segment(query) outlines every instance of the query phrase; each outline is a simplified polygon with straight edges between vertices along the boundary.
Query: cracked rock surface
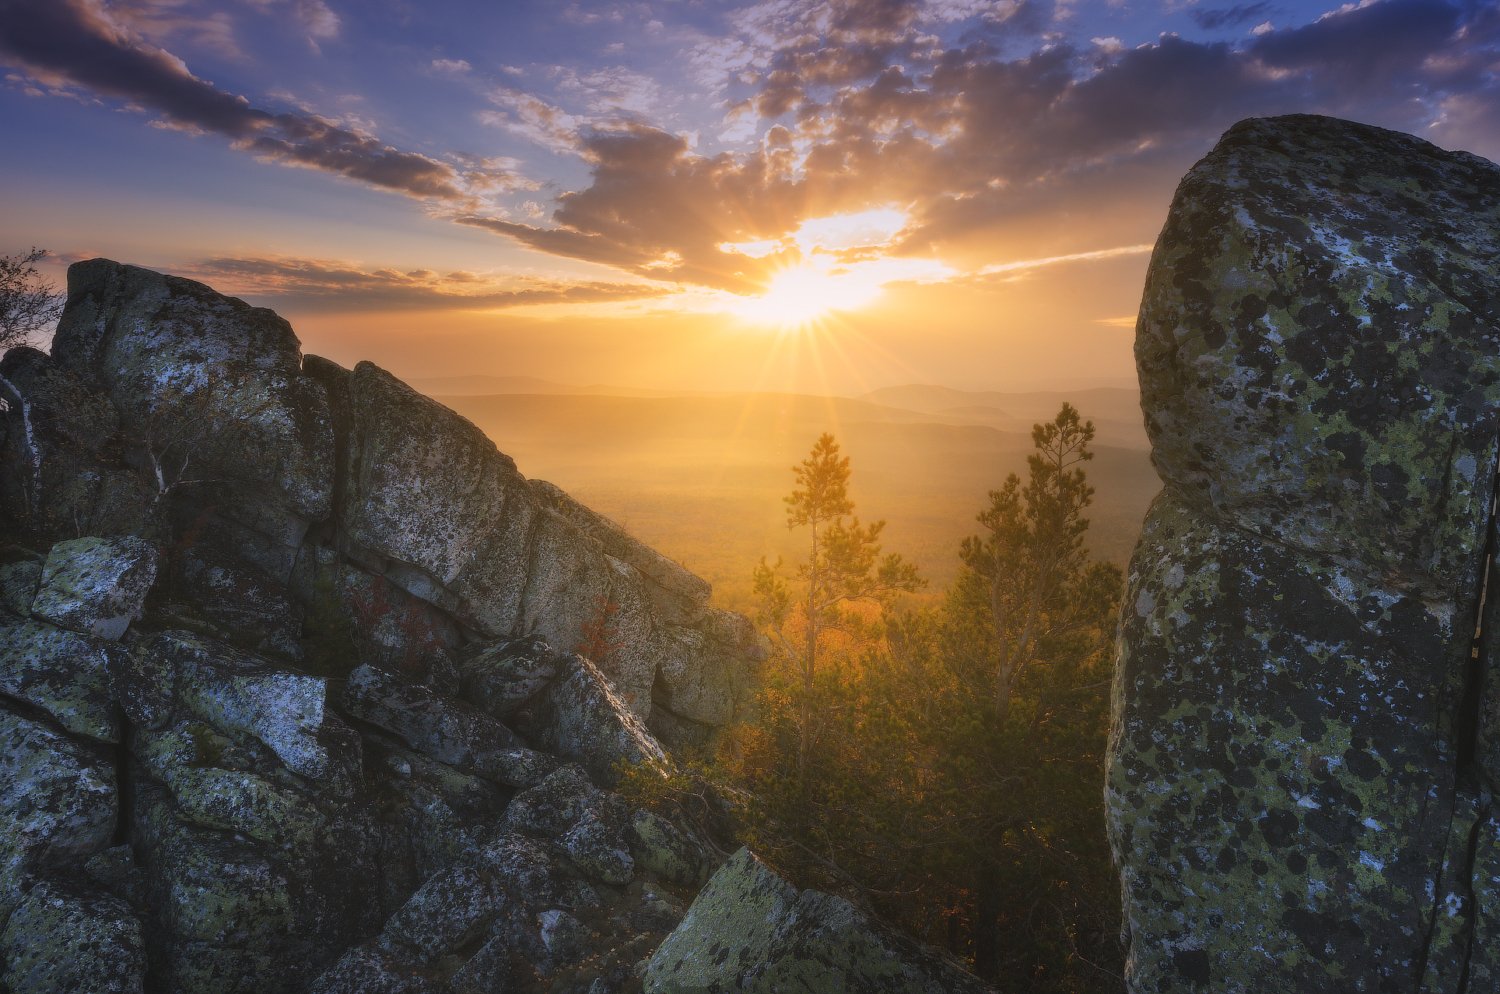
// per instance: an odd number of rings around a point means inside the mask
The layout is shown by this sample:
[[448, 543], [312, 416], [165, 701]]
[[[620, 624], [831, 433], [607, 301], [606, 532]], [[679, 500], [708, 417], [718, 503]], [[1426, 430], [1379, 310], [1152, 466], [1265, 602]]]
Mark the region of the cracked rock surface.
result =
[[1494, 549], [1497, 446], [1500, 442], [1500, 166], [1392, 132], [1325, 118], [1298, 116], [1241, 122], [1182, 181], [1152, 259], [1138, 323], [1136, 353], [1154, 462], [1164, 483], [1132, 560], [1122, 619], [1106, 802], [1111, 838], [1123, 879], [1131, 992], [1389, 991], [1446, 994], [1494, 990], [1500, 982], [1500, 852], [1492, 797], [1500, 772], [1494, 603], [1482, 599]]

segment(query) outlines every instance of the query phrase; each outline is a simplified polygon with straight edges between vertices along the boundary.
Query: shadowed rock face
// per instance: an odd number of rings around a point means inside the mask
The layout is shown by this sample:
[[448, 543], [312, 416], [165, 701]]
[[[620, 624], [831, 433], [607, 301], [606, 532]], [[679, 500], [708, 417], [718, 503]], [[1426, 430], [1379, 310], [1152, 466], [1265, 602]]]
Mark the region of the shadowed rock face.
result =
[[1500, 166], [1398, 134], [1331, 119], [1299, 116], [1240, 123], [1183, 179], [1151, 262], [1136, 336], [1143, 409], [1164, 491], [1150, 511], [1132, 564], [1123, 612], [1107, 796], [1110, 833], [1124, 883], [1132, 992], [1483, 991], [1500, 985], [1500, 828], [1490, 804], [1498, 773], [1492, 605], [1473, 656], [1490, 554], [1500, 425]]
[[367, 363], [351, 371], [308, 357], [283, 319], [189, 281], [97, 259], [70, 269], [69, 299], [50, 355], [24, 347], [0, 358], [8, 402], [0, 417], [0, 989], [30, 994], [99, 991], [211, 994], [355, 991], [639, 991], [636, 969], [680, 920], [688, 898], [725, 854], [680, 812], [648, 812], [611, 790], [626, 763], [661, 774], [672, 747], [703, 738], [735, 715], [761, 648], [747, 621], [708, 606], [708, 586], [551, 486], [529, 480], [473, 425]]

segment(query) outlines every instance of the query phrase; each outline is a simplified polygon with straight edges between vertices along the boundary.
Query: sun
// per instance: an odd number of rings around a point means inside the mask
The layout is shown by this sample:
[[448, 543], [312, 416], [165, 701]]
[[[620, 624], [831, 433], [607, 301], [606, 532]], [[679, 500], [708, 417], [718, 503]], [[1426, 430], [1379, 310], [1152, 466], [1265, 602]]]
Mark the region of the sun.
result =
[[838, 311], [854, 310], [868, 305], [880, 296], [883, 282], [857, 271], [840, 270], [812, 261], [791, 266], [774, 274], [763, 293], [738, 300], [733, 309], [741, 318], [754, 323], [782, 329], [795, 329], [812, 325]]

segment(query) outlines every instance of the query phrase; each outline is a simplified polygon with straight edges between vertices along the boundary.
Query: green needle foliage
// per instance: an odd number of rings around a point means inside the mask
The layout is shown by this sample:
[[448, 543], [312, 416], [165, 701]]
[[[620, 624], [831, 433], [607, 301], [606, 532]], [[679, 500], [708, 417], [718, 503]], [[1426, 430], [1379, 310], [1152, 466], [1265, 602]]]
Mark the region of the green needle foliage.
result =
[[795, 470], [797, 486], [787, 500], [789, 526], [809, 528], [809, 557], [789, 580], [763, 561], [755, 572], [761, 622], [778, 651], [766, 674], [755, 721], [730, 731], [720, 744], [716, 770], [744, 799], [749, 840], [807, 884], [834, 889], [863, 902], [926, 941], [947, 947], [1003, 991], [1071, 994], [1121, 991], [1117, 884], [1104, 836], [1101, 791], [1114, 620], [1123, 579], [1116, 566], [1091, 562], [1084, 544], [1092, 492], [1084, 472], [1095, 429], [1066, 404], [1053, 421], [1035, 427], [1026, 481], [1010, 475], [977, 516], [983, 531], [962, 544], [960, 576], [936, 606], [898, 612], [893, 593], [915, 589], [916, 575], [899, 557], [880, 556], [883, 522], [861, 526], [848, 498], [849, 461], [826, 434]]
[[[769, 622], [774, 643], [786, 658], [797, 658], [801, 679], [798, 769], [805, 772], [812, 739], [815, 688], [828, 634], [839, 633], [862, 642], [878, 636], [879, 616], [850, 609], [858, 605], [885, 608], [898, 593], [915, 591], [925, 585], [915, 566], [896, 554], [881, 555], [880, 537], [886, 524], [883, 520], [861, 525], [847, 491], [851, 466], [831, 434], [823, 433], [815, 443], [808, 458], [792, 469], [798, 486], [785, 499], [788, 529], [809, 528], [809, 558], [796, 568], [801, 595], [796, 597], [780, 574], [781, 560], [769, 567], [763, 558], [754, 574], [754, 588], [761, 601], [760, 616]], [[787, 625], [795, 604], [800, 613], [798, 630], [793, 634]]]

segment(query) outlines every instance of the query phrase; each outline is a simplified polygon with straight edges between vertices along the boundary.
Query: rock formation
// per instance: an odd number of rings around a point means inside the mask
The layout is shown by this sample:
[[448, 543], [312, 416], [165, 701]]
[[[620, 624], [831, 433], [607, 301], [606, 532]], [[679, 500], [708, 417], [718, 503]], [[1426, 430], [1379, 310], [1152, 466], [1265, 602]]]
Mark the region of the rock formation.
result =
[[[281, 318], [187, 281], [97, 259], [70, 269], [68, 302], [50, 353], [13, 348], [0, 365], [0, 991], [201, 994], [547, 991], [599, 994], [640, 990], [648, 961], [726, 854], [701, 820], [634, 805], [614, 789], [626, 763], [647, 777], [666, 771], [671, 749], [698, 742], [734, 717], [762, 648], [746, 619], [710, 607], [708, 585], [549, 484], [526, 480], [476, 427], [367, 362], [351, 370], [308, 356]], [[824, 988], [844, 986], [839, 959], [825, 955]], [[928, 954], [906, 949], [916, 977]]]
[[810, 890], [800, 891], [743, 848], [727, 861], [700, 894], [679, 927], [654, 953], [644, 972], [647, 988], [659, 994], [779, 994], [785, 992], [857, 991], [866, 994], [981, 994], [989, 988], [955, 965], [923, 950], [878, 923], [842, 898]]
[[1123, 617], [1106, 806], [1123, 878], [1131, 992], [1389, 991], [1452, 994], [1500, 989], [1500, 816], [1493, 804], [1500, 769], [1494, 560], [1500, 391], [1500, 166], [1391, 132], [1335, 120], [1298, 116], [1240, 123], [1182, 180], [1151, 262], [1136, 335], [1143, 407], [1164, 489], [1150, 512], [1131, 566]]

